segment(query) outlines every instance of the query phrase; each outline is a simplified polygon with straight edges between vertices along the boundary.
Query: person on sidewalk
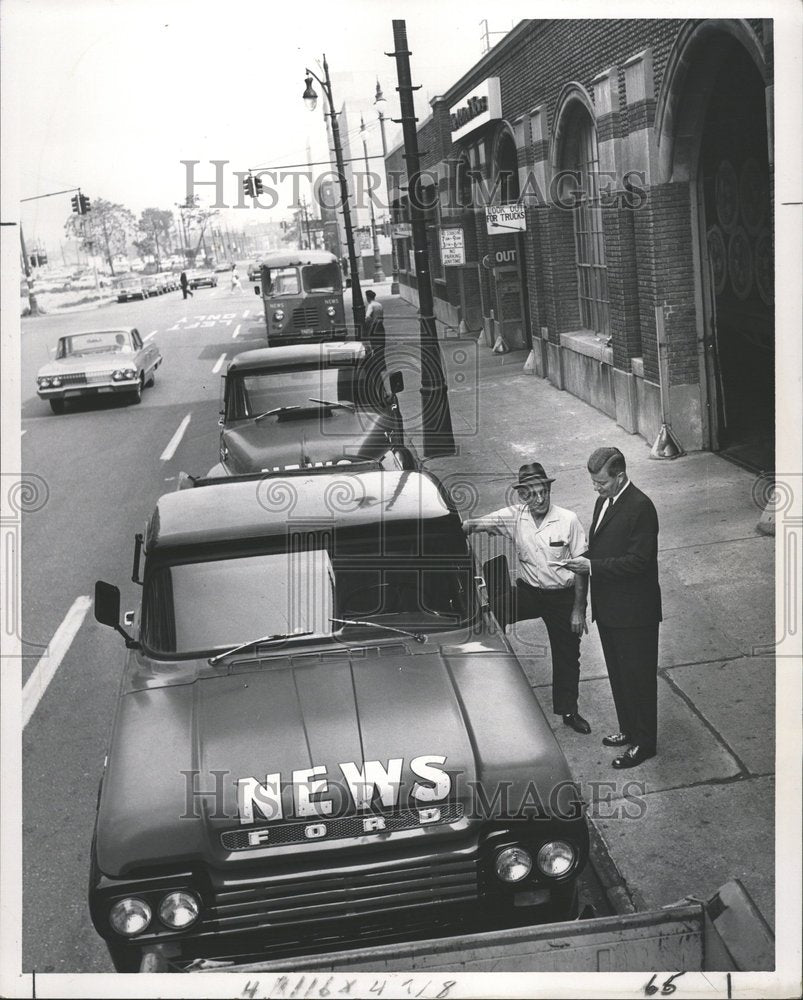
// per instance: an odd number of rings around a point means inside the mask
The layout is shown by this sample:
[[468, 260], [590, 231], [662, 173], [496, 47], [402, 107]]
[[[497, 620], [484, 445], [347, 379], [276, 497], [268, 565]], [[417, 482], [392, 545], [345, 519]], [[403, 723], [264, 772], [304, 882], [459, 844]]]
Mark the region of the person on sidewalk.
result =
[[551, 489], [554, 479], [547, 476], [541, 463], [534, 462], [521, 465], [515, 486], [523, 502], [463, 522], [465, 534], [481, 532], [513, 539], [518, 559], [519, 573], [511, 599], [510, 613], [503, 611], [500, 621], [503, 627], [515, 621], [543, 618], [549, 636], [552, 662], [552, 693], [553, 713], [562, 715], [564, 724], [585, 736], [591, 732], [590, 724], [578, 713], [579, 666], [581, 634], [587, 632], [586, 617], [587, 577], [560, 566], [558, 562], [586, 551], [585, 533], [576, 514], [551, 502]]
[[183, 299], [186, 300], [189, 293], [190, 298], [193, 296], [193, 292], [189, 288], [189, 284], [187, 276], [185, 271], [182, 271], [180, 277], [179, 281], [180, 285], [182, 291]]
[[370, 289], [365, 293], [368, 304], [365, 315], [365, 325], [366, 335], [372, 352], [384, 366], [385, 344], [384, 310], [382, 305], [378, 300], [374, 291]]
[[658, 516], [652, 501], [628, 480], [625, 459], [620, 450], [614, 447], [597, 448], [588, 459], [587, 467], [598, 496], [594, 509], [587, 554], [567, 560], [565, 566], [578, 574], [590, 574], [592, 620], [596, 620], [608, 672], [620, 731], [602, 739], [603, 745], [629, 748], [611, 762], [616, 769], [636, 766], [657, 754], [657, 671], [659, 625], [662, 615], [657, 559], [658, 537]]

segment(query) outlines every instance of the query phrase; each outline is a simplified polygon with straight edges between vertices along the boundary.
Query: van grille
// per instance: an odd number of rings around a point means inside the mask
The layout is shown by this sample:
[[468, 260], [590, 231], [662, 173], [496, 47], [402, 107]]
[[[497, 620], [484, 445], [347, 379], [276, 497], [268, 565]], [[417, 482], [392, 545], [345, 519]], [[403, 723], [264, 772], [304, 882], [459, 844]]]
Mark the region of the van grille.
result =
[[298, 307], [293, 310], [291, 321], [293, 329], [298, 330], [311, 327], [318, 327], [318, 311], [314, 304], [312, 305], [303, 305]]

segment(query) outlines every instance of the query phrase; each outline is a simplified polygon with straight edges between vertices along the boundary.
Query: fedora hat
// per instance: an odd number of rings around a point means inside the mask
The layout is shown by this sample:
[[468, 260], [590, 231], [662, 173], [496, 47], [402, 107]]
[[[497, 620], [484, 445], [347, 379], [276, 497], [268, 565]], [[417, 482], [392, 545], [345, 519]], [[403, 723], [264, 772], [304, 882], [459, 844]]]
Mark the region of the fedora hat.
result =
[[543, 467], [540, 463], [535, 462], [523, 464], [519, 469], [518, 474], [518, 482], [514, 484], [514, 488], [518, 489], [540, 484], [550, 484], [554, 482], [554, 478], [548, 477]]

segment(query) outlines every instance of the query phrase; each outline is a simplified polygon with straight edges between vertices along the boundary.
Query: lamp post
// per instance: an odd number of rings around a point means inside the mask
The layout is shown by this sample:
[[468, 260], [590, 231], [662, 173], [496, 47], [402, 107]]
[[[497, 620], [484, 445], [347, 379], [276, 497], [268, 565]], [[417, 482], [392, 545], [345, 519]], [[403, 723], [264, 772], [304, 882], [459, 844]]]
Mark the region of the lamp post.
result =
[[[381, 282], [385, 280], [385, 275], [382, 268], [381, 256], [379, 248], [371, 185], [368, 185], [368, 194], [370, 214], [370, 222], [374, 260], [374, 269], [373, 282]], [[366, 181], [369, 175], [369, 166], [366, 133], [366, 127], [361, 113], [361, 129], [364, 152], [366, 176]]]
[[393, 213], [390, 204], [391, 195], [387, 170], [387, 148], [385, 130], [385, 122], [384, 111], [387, 106], [387, 102], [382, 92], [379, 81], [377, 79], [375, 99], [374, 103], [377, 109], [381, 135], [383, 156], [383, 161], [385, 172], [389, 216], [391, 221], [392, 280], [391, 285], [391, 294], [399, 294], [398, 263], [396, 244], [392, 231]]
[[352, 308], [356, 340], [364, 339], [365, 317], [365, 307], [360, 286], [354, 242], [348, 193], [338, 120], [334, 103], [328, 65], [324, 54], [323, 61], [324, 81], [307, 67], [303, 99], [309, 111], [314, 111], [317, 104], [317, 95], [312, 86], [313, 77], [324, 91], [328, 102], [335, 156], [339, 180], [343, 217], [351, 276]]

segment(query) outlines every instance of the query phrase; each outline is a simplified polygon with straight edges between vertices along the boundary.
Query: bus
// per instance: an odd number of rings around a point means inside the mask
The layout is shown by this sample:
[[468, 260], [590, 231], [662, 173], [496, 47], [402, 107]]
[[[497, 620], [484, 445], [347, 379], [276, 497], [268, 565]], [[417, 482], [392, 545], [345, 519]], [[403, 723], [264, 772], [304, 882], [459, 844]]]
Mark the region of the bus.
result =
[[340, 265], [337, 258], [329, 252], [313, 250], [291, 250], [266, 254], [261, 263], [259, 284], [255, 285], [255, 293], [262, 297], [266, 325], [268, 346], [337, 340], [345, 340], [347, 333], [343, 297], [343, 282]]

